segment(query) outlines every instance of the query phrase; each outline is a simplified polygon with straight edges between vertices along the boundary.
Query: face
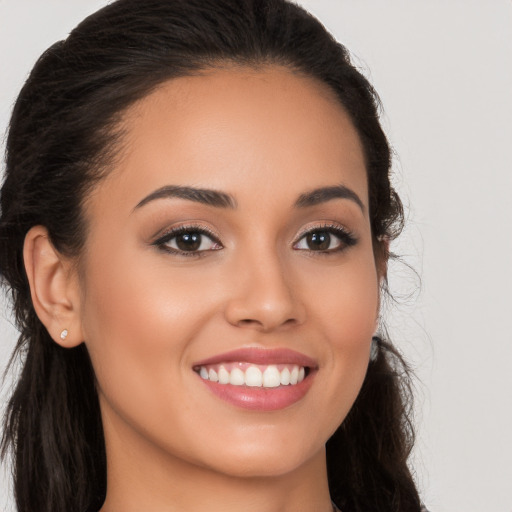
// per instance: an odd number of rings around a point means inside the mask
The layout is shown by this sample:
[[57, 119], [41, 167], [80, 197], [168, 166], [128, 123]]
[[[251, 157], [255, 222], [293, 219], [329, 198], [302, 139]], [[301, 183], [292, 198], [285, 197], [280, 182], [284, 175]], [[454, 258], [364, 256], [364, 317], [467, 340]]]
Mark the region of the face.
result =
[[158, 456], [169, 463], [187, 464], [229, 475], [275, 475], [290, 472], [323, 452], [324, 444], [346, 416], [359, 391], [368, 366], [370, 342], [376, 327], [379, 289], [368, 212], [368, 195], [364, 159], [358, 135], [341, 106], [322, 84], [280, 68], [254, 69], [230, 68], [172, 80], [131, 108], [125, 117], [123, 150], [113, 172], [94, 190], [85, 209], [90, 229], [81, 271], [81, 325], [96, 374], [109, 456], [121, 446]]

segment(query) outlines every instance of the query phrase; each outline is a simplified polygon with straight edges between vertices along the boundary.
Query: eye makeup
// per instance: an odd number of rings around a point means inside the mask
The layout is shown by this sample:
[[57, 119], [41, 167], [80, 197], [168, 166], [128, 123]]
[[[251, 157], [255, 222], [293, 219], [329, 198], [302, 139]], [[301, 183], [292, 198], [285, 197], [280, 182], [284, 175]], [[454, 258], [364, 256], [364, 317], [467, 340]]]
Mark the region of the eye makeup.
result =
[[[218, 236], [210, 229], [199, 223], [181, 225], [170, 229], [161, 235], [151, 244], [160, 250], [176, 256], [195, 257], [205, 256], [207, 252], [220, 250], [224, 248]], [[295, 251], [307, 251], [313, 254], [329, 256], [339, 253], [357, 244], [358, 240], [355, 235], [339, 224], [325, 222], [320, 225], [310, 226], [301, 232], [292, 246]]]
[[194, 224], [188, 224], [172, 228], [167, 231], [151, 244], [160, 250], [175, 255], [189, 257], [193, 256], [197, 257], [203, 255], [209, 251], [216, 251], [222, 249], [223, 247], [218, 238], [211, 230], [202, 225]]
[[[332, 223], [323, 223], [323, 224], [306, 228], [299, 236], [297, 241], [292, 247], [297, 250], [308, 250], [309, 252], [321, 255], [331, 255], [335, 253], [339, 253], [357, 244], [358, 240], [354, 234], [345, 228], [338, 224]], [[332, 247], [332, 242], [334, 242], [334, 247]]]

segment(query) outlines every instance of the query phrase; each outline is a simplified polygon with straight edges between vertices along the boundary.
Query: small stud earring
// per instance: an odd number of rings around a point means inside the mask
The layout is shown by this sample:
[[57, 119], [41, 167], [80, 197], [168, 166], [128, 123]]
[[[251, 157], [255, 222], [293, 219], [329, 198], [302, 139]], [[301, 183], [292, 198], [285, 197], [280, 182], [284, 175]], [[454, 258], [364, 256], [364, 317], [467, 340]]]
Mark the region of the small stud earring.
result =
[[375, 362], [377, 360], [379, 353], [380, 344], [382, 340], [377, 336], [372, 337], [370, 352], [370, 360], [371, 362]]
[[65, 329], [60, 333], [60, 337], [63, 341], [64, 340], [67, 338], [68, 334], [68, 330], [66, 329]]

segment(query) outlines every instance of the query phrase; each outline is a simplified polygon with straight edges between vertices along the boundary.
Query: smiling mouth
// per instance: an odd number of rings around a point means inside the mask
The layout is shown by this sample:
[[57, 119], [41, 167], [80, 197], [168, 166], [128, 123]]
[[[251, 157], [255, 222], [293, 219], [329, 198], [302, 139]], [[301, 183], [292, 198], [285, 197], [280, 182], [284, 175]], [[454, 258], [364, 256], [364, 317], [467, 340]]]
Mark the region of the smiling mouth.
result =
[[274, 388], [286, 386], [294, 386], [302, 382], [309, 373], [310, 369], [305, 366], [301, 366], [294, 364], [277, 364], [261, 365], [244, 362], [227, 362], [229, 363], [202, 365], [194, 367], [194, 371], [204, 380], [224, 385], [241, 386], [257, 388]]
[[195, 362], [192, 368], [200, 380], [212, 394], [231, 405], [241, 409], [264, 412], [268, 412], [286, 409], [304, 398], [313, 384], [315, 376], [318, 372], [318, 365], [317, 361], [299, 352], [285, 348], [266, 349], [259, 347], [244, 347]]

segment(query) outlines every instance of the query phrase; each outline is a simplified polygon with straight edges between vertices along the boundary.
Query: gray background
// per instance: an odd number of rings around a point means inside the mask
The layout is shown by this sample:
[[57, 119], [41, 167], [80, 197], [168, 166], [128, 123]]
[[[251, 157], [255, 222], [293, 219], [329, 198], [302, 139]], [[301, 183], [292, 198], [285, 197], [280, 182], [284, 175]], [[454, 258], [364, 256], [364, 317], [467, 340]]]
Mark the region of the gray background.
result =
[[[432, 512], [512, 512], [512, 379], [511, 375], [512, 339], [510, 325], [512, 278], [512, 123], [512, 2], [508, 0], [305, 0], [301, 1], [353, 52], [355, 62], [373, 82], [384, 104], [383, 123], [397, 154], [395, 161], [396, 184], [406, 204], [409, 222], [401, 240], [392, 247], [419, 273], [421, 280], [403, 264], [392, 263], [390, 281], [399, 304], [388, 306], [386, 313], [393, 337], [416, 369], [418, 441], [414, 457], [417, 479], [425, 501]], [[79, 20], [108, 2], [96, 0], [0, 0], [0, 133], [4, 133], [12, 103], [37, 56], [53, 42], [64, 37]], [[16, 336], [5, 299], [0, 298], [0, 369], [5, 366]], [[4, 466], [0, 489], [0, 510], [15, 510], [9, 502], [9, 485]]]

